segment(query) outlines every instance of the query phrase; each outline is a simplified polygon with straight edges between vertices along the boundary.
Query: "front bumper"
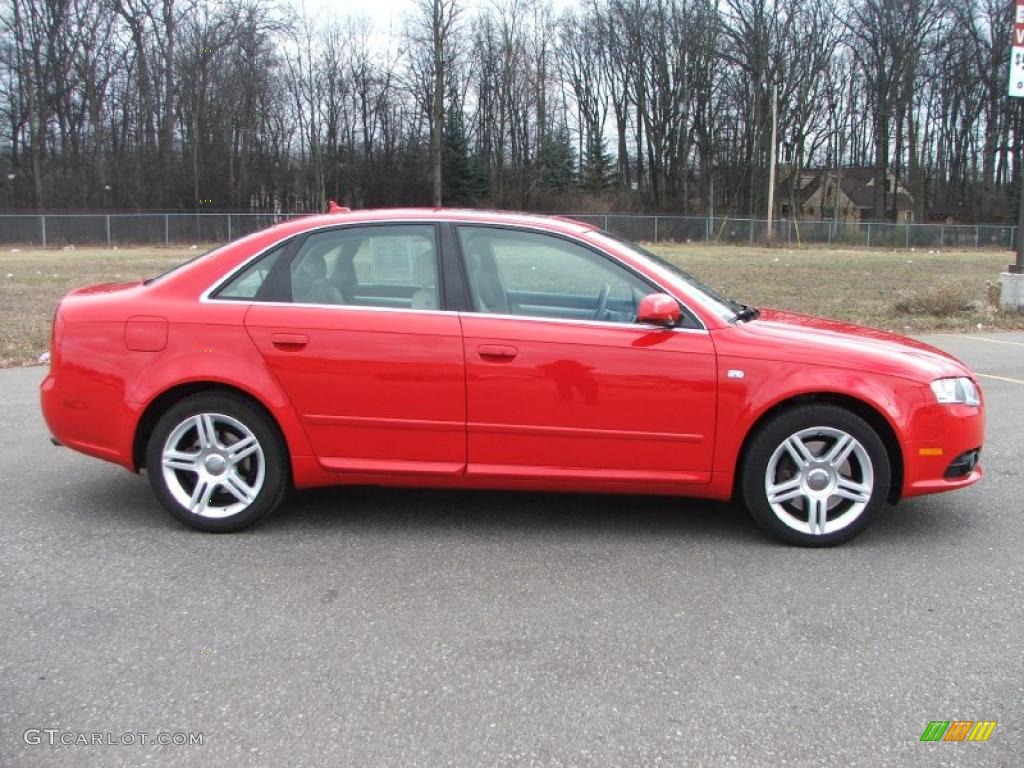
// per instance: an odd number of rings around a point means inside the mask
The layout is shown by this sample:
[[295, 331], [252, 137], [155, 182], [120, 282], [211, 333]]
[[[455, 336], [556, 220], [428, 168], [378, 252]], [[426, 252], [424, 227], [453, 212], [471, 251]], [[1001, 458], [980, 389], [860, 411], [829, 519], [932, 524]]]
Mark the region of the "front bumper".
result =
[[982, 406], [950, 405], [930, 406], [928, 416], [919, 423], [927, 424], [926, 435], [909, 441], [905, 448], [902, 498], [959, 489], [973, 484], [983, 477], [983, 469], [978, 461], [984, 441], [984, 411]]

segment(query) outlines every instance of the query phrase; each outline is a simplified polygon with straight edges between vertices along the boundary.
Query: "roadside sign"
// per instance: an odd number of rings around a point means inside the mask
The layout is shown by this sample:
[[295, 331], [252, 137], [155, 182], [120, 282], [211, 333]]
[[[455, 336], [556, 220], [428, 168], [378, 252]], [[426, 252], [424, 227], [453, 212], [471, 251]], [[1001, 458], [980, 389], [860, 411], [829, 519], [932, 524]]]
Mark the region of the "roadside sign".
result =
[[1012, 34], [1012, 47], [1010, 59], [1010, 69], [1008, 93], [1010, 97], [1024, 97], [1024, 0], [1016, 0], [1014, 11]]
[[[1010, 60], [1010, 74], [1008, 86], [1008, 93], [1010, 97], [1024, 97], [1024, 0], [1015, 0], [1012, 34], [1012, 46]], [[1022, 175], [1019, 196], [1018, 230], [1016, 248], [1016, 259], [1014, 264], [1009, 265], [1008, 272], [1017, 276], [1024, 275], [1024, 175]]]

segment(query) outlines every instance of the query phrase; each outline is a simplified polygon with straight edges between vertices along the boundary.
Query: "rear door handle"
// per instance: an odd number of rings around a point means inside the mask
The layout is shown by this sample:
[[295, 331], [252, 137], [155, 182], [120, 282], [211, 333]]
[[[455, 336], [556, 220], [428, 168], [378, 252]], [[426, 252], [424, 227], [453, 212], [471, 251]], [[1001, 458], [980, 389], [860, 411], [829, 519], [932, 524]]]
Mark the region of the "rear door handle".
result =
[[309, 338], [306, 334], [288, 333], [271, 333], [271, 341], [274, 346], [280, 349], [287, 350], [299, 350], [305, 347], [309, 343]]
[[477, 350], [479, 355], [482, 360], [490, 362], [507, 362], [512, 360], [518, 355], [518, 350], [515, 346], [485, 344], [478, 346]]

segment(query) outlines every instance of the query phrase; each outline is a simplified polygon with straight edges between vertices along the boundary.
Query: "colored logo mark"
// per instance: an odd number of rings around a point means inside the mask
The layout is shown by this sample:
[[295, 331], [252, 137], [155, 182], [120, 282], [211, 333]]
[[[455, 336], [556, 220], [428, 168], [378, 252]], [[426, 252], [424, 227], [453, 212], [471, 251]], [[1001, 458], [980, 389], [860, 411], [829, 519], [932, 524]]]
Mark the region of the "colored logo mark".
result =
[[997, 725], [997, 721], [930, 721], [919, 740], [928, 742], [943, 741], [987, 741]]

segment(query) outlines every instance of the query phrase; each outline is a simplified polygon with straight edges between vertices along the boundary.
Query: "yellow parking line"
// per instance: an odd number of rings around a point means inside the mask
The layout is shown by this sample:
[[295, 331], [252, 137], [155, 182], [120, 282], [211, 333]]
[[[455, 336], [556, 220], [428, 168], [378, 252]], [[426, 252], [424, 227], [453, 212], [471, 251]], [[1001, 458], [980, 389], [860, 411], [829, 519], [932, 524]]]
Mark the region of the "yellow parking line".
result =
[[958, 338], [976, 341], [981, 341], [985, 342], [1018, 346], [1024, 347], [1024, 342], [1019, 342], [987, 338], [962, 334], [950, 334]]
[[1024, 385], [1024, 380], [988, 374], [975, 373], [975, 375], [982, 378], [997, 380], [1011, 383]]

